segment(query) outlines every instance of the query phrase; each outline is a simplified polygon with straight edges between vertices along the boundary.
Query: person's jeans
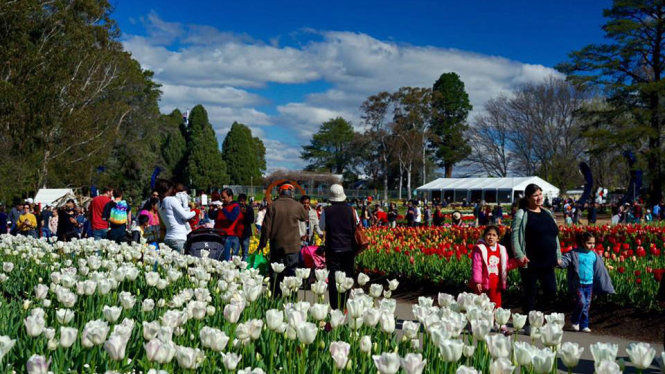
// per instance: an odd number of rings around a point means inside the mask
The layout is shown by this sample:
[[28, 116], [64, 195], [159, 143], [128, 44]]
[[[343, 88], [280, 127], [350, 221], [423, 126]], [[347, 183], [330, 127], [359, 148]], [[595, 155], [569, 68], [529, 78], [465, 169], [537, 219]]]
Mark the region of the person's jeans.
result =
[[25, 236], [27, 236], [32, 237], [36, 239], [38, 238], [37, 232], [33, 229], [31, 230], [27, 230], [18, 232], [22, 235]]
[[183, 254], [184, 247], [186, 240], [166, 239], [165, 238], [164, 243], [165, 244], [173, 250], [181, 254]]
[[364, 228], [368, 228], [369, 226], [369, 221], [366, 219], [362, 219], [362, 224]]
[[240, 238], [240, 247], [242, 250], [242, 259], [245, 260], [247, 259], [248, 255], [250, 239], [249, 235], [248, 237]]
[[102, 239], [106, 239], [107, 233], [107, 229], [98, 229], [92, 231], [94, 240], [97, 241]]
[[227, 236], [224, 245], [225, 243], [223, 258], [225, 261], [229, 261], [231, 259], [231, 255], [238, 255], [239, 250], [240, 246], [239, 238], [235, 236]]
[[579, 285], [577, 292], [577, 303], [574, 309], [573, 313], [571, 317], [571, 323], [576, 325], [580, 325], [581, 329], [589, 327], [589, 313], [592, 296], [593, 285]]
[[49, 228], [47, 227], [42, 227], [41, 230], [42, 237], [47, 239], [50, 238], [52, 234]]

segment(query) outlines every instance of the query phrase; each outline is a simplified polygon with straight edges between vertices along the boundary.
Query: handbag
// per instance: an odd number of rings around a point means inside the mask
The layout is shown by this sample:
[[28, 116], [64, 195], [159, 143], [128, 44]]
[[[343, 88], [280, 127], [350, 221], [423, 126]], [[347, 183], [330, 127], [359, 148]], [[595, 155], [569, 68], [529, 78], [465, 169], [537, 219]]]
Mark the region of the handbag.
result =
[[351, 208], [353, 210], [355, 222], [354, 239], [357, 247], [357, 251], [359, 252], [366, 249], [369, 245], [369, 239], [365, 231], [363, 226], [358, 217], [355, 209]]

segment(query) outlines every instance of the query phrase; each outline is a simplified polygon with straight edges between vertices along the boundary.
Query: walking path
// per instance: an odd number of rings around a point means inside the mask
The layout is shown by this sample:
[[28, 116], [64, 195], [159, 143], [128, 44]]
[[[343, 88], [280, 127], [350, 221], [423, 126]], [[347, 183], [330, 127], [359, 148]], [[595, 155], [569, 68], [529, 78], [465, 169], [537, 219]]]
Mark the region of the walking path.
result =
[[[589, 346], [597, 342], [611, 343], [619, 346], [617, 359], [623, 359], [626, 366], [624, 373], [638, 373], [631, 363], [626, 352], [627, 345], [636, 341], [618, 337], [588, 333], [568, 331], [564, 331], [563, 341], [577, 342], [584, 350], [578, 365], [572, 372], [579, 373], [590, 374], [594, 372], [594, 361]], [[401, 329], [402, 322], [406, 320], [415, 320], [412, 310], [412, 303], [410, 303], [399, 300], [395, 312], [397, 320], [397, 328]], [[658, 361], [660, 361], [660, 355], [664, 348], [662, 343], [650, 343], [657, 353], [651, 367], [643, 371], [644, 374], [657, 373], [661, 373]], [[316, 295], [308, 291], [300, 291], [299, 299], [313, 303], [317, 302]], [[517, 335], [519, 340], [524, 341], [531, 342], [530, 337], [521, 332]], [[567, 371], [559, 358], [558, 363], [559, 372], [566, 373]], [[659, 325], [653, 328], [661, 328]]]

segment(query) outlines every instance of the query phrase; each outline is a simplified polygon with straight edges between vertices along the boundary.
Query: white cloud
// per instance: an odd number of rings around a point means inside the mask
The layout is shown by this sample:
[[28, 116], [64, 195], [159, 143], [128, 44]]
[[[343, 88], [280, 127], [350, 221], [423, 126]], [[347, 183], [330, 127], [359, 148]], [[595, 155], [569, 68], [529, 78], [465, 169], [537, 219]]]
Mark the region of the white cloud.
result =
[[[123, 44], [144, 67], [154, 71], [156, 80], [163, 84], [162, 109], [204, 103], [218, 134], [225, 134], [233, 121], [245, 123], [262, 135], [269, 150], [268, 166], [272, 168], [287, 165], [300, 165], [298, 144], [303, 144], [318, 128], [322, 122], [340, 115], [359, 127], [360, 119], [359, 107], [365, 98], [381, 91], [394, 91], [403, 86], [430, 87], [443, 72], [456, 72], [461, 76], [474, 108], [472, 114], [479, 113], [487, 100], [499, 94], [509, 92], [520, 84], [541, 80], [550, 75], [558, 75], [553, 69], [540, 65], [526, 64], [500, 57], [453, 49], [428, 46], [423, 47], [379, 40], [367, 34], [342, 31], [300, 31], [317, 37], [296, 47], [279, 46], [279, 36], [265, 42], [254, 39], [249, 35], [226, 32], [207, 25], [185, 25], [161, 20], [154, 12], [144, 21], [148, 32], [147, 37], [127, 35]], [[266, 107], [272, 100], [268, 84], [298, 85], [322, 80], [331, 86], [322, 92], [311, 92], [301, 100], [274, 105], [271, 117], [257, 106]], [[177, 47], [167, 47], [177, 39]], [[248, 87], [258, 93], [247, 92]]]

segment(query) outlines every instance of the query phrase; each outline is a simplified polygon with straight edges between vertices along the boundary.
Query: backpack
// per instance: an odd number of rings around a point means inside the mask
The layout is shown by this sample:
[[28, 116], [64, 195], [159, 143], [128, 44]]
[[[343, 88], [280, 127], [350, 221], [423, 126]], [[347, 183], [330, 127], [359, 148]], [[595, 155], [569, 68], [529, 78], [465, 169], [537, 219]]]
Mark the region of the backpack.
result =
[[127, 223], [128, 215], [128, 206], [125, 200], [121, 200], [120, 202], [115, 203], [112, 207], [110, 211], [109, 218], [109, 222], [115, 225], [121, 225]]

